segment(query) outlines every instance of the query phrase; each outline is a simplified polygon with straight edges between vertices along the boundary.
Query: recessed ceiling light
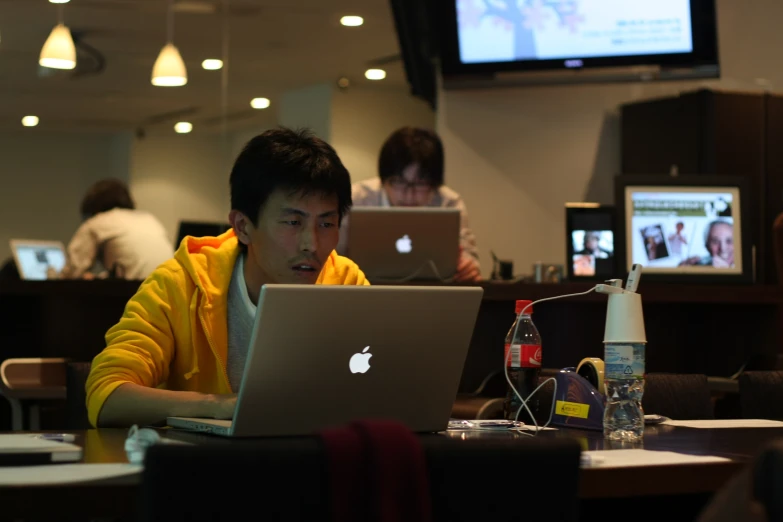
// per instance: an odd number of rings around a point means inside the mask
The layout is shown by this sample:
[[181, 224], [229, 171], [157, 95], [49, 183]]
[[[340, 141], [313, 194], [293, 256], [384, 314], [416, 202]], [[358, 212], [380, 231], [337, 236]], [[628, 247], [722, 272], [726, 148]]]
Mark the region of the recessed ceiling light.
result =
[[363, 25], [364, 19], [360, 16], [348, 15], [344, 16], [340, 19], [340, 23], [344, 26], [351, 27], [357, 27]]
[[386, 76], [386, 71], [382, 69], [368, 69], [365, 73], [365, 77], [370, 80], [383, 80]]
[[271, 103], [269, 99], [261, 97], [262, 98], [254, 98], [250, 103], [252, 108], [257, 109], [265, 109], [269, 107]]
[[71, 0], [49, 0], [50, 3], [58, 4], [62, 4], [67, 3]]
[[175, 132], [183, 134], [185, 133], [189, 133], [192, 131], [193, 127], [192, 123], [188, 122], [179, 122], [175, 124], [174, 128]]
[[32, 127], [37, 126], [39, 122], [39, 118], [37, 116], [29, 115], [31, 116], [26, 116], [22, 118], [22, 122], [23, 126], [28, 127]]
[[222, 60], [218, 59], [205, 59], [202, 63], [203, 69], [208, 70], [220, 70], [223, 66]]

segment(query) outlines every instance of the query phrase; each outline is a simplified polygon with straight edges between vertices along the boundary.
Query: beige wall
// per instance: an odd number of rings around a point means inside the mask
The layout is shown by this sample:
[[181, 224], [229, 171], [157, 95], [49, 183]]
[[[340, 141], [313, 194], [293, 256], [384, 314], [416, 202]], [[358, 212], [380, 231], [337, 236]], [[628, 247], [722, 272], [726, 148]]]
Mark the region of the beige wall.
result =
[[[155, 214], [162, 222], [174, 241], [180, 220], [225, 221], [230, 208], [229, 175], [234, 159], [248, 140], [276, 124], [273, 117], [265, 123], [231, 131], [224, 139], [219, 133], [178, 135], [167, 132], [150, 133], [143, 139], [134, 139], [130, 155], [130, 185], [138, 206]], [[287, 98], [289, 107], [280, 107], [279, 123], [293, 127], [310, 126], [319, 136], [328, 133], [326, 137], [335, 148], [351, 174], [353, 181], [376, 175], [377, 155], [383, 142], [392, 131], [403, 125], [417, 125], [434, 128], [435, 114], [425, 103], [408, 95], [405, 89], [357, 88], [341, 91], [322, 85], [295, 91]], [[299, 106], [312, 106], [312, 111], [306, 114], [292, 110]]]
[[353, 87], [343, 91], [335, 90], [332, 97], [331, 124], [330, 142], [334, 146], [351, 175], [353, 182], [377, 176], [377, 160], [382, 144], [391, 133], [400, 127], [408, 125], [435, 129], [435, 114], [425, 102], [409, 95], [406, 89], [394, 89]]
[[115, 177], [128, 181], [127, 151], [130, 140], [130, 134], [50, 133], [34, 129], [25, 129], [26, 132], [0, 132], [0, 232], [0, 263], [10, 257], [9, 240], [14, 238], [68, 241], [80, 223], [79, 206], [86, 190], [94, 182], [105, 177]]
[[155, 135], [134, 141], [131, 154], [130, 186], [139, 208], [152, 212], [164, 225], [172, 241], [176, 239], [179, 222], [185, 220], [216, 222], [226, 222], [229, 210], [229, 172], [237, 149], [231, 134], [226, 142], [219, 134]]
[[618, 105], [631, 101], [668, 95], [702, 86], [735, 90], [761, 90], [763, 85], [774, 90], [783, 90], [783, 69], [776, 66], [783, 39], [776, 22], [783, 14], [783, 3], [778, 0], [761, 0], [752, 3], [739, 0], [718, 0], [722, 77], [720, 81], [674, 82], [491, 89], [467, 91], [441, 91], [437, 124], [446, 149], [446, 181], [464, 196], [478, 240], [485, 277], [491, 273], [490, 249], [501, 258], [514, 259], [516, 273], [532, 273], [531, 265], [537, 261], [563, 263], [565, 256], [565, 202], [586, 200], [612, 203], [612, 177], [619, 172], [620, 160]]

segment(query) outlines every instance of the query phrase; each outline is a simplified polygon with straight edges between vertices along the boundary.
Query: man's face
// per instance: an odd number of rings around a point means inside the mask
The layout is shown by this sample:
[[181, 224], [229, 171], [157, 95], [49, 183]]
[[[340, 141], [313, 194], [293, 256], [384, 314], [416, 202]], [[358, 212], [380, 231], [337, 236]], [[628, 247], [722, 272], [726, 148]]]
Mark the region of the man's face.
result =
[[734, 260], [733, 227], [726, 223], [718, 223], [712, 227], [708, 239], [708, 249], [713, 257], [718, 257], [726, 261], [730, 264], [733, 264]]
[[683, 230], [684, 226], [682, 223], [677, 223], [676, 228], [677, 233], [679, 233]]
[[598, 239], [595, 235], [589, 234], [591, 235], [587, 235], [585, 242], [585, 248], [590, 251], [595, 251], [598, 247]]
[[386, 180], [383, 185], [388, 197], [389, 201], [392, 206], [406, 206], [410, 207], [427, 206], [431, 201], [434, 195], [434, 191], [430, 184], [420, 176], [419, 167], [417, 164], [412, 164], [402, 171], [402, 175], [397, 177], [391, 178]]
[[247, 263], [250, 269], [257, 271], [259, 279], [274, 283], [315, 284], [324, 263], [337, 244], [339, 237], [338, 198], [334, 195], [309, 194], [305, 195], [279, 190], [272, 193], [260, 211], [257, 227], [248, 222], [246, 230], [249, 241]]

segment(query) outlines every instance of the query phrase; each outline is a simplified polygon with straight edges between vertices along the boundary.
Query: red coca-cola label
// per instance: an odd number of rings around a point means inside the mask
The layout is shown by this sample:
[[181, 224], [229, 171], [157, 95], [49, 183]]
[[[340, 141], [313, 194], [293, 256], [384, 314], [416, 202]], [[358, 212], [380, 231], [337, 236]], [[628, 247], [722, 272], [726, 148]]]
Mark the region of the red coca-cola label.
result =
[[[508, 367], [519, 368], [540, 368], [542, 364], [542, 351], [540, 345], [505, 344], [504, 359]], [[512, 353], [509, 358], [509, 351]]]

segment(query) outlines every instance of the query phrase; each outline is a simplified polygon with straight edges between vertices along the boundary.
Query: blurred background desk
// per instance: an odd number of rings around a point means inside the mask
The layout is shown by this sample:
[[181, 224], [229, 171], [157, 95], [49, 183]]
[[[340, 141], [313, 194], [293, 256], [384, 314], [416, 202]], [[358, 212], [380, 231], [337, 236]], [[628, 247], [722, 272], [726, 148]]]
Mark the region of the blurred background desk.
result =
[[79, 361], [89, 361], [103, 348], [105, 332], [118, 321], [128, 300], [138, 289], [140, 281], [113, 280], [5, 281], [0, 286], [0, 313], [3, 323], [0, 333], [1, 360], [16, 357], [64, 357]]

